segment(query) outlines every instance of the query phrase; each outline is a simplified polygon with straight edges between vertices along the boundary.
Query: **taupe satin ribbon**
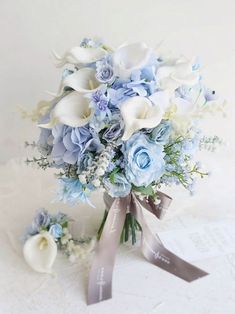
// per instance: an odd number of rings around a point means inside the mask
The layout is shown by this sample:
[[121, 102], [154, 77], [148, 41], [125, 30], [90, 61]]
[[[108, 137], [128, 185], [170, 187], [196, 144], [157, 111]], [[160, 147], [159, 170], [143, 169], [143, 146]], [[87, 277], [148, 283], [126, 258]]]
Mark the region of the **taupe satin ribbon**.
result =
[[107, 208], [110, 208], [108, 214], [101, 237], [97, 245], [95, 254], [95, 258], [90, 271], [88, 289], [88, 304], [93, 304], [112, 298], [112, 276], [116, 253], [119, 243], [122, 230], [127, 212], [131, 212], [142, 227], [141, 246], [142, 253], [149, 262], [163, 269], [188, 282], [193, 281], [209, 274], [185, 261], [165, 248], [157, 237], [152, 234], [144, 218], [142, 207], [143, 207], [160, 219], [170, 204], [172, 199], [164, 193], [158, 192], [160, 203], [156, 206], [151, 198], [139, 199], [132, 193], [126, 197], [113, 199], [106, 193], [104, 198]]

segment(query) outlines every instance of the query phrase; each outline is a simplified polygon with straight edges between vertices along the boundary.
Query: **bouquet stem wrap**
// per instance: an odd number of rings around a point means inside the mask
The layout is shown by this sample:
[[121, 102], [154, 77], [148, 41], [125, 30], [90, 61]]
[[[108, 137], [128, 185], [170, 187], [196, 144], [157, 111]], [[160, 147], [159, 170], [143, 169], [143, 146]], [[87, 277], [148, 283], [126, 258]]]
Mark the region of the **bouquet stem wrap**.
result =
[[146, 222], [143, 213], [143, 208], [153, 214], [156, 218], [161, 219], [165, 211], [169, 206], [172, 199], [164, 193], [158, 192], [160, 202], [157, 206], [151, 199], [146, 197], [144, 200], [140, 200], [133, 192], [126, 197], [120, 198], [112, 198], [106, 193], [104, 196], [105, 203], [109, 211], [103, 230], [101, 237], [97, 245], [94, 261], [90, 271], [88, 287], [88, 304], [94, 304], [112, 298], [112, 276], [116, 252], [119, 244], [120, 238], [126, 215], [129, 212], [133, 214], [140, 225], [142, 229], [141, 244], [142, 253], [149, 262], [163, 269], [188, 282], [190, 282], [209, 274], [185, 261], [165, 248], [157, 237], [153, 235]]

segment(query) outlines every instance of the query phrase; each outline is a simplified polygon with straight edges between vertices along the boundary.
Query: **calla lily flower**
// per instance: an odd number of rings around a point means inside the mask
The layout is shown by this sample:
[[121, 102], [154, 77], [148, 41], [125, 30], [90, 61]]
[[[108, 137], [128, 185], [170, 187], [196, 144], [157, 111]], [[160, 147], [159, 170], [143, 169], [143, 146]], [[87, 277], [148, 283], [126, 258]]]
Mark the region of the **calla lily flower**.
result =
[[148, 48], [145, 43], [135, 43], [131, 44], [122, 46], [115, 51], [113, 55], [113, 59], [114, 73], [117, 76], [123, 79], [125, 79], [129, 78], [131, 74], [134, 70], [143, 68], [146, 65], [149, 60], [151, 52], [151, 49]]
[[53, 237], [47, 232], [43, 232], [43, 233], [38, 234], [31, 237], [26, 241], [23, 250], [23, 252], [25, 260], [30, 267], [34, 270], [41, 273], [52, 273], [52, 267], [54, 263], [55, 259], [57, 255], [57, 246], [55, 242]]
[[53, 53], [56, 60], [56, 66], [61, 67], [68, 63], [73, 64], [87, 64], [95, 62], [103, 58], [107, 53], [107, 51], [101, 47], [91, 47], [87, 48], [83, 47], [75, 47], [68, 51], [61, 57], [54, 52]]
[[134, 132], [143, 128], [152, 128], [157, 126], [162, 120], [163, 112], [159, 105], [153, 105], [149, 99], [139, 96], [135, 96], [137, 97], [132, 97], [128, 99], [122, 104], [120, 109], [124, 122], [125, 128], [124, 133], [122, 139], [124, 141], [128, 140]]
[[170, 96], [168, 92], [169, 91], [159, 91], [149, 96], [149, 98], [155, 106], [160, 106], [161, 110], [164, 112], [168, 109], [170, 101]]
[[85, 125], [89, 122], [93, 115], [94, 110], [89, 107], [89, 99], [86, 98], [81, 94], [75, 91], [70, 93], [61, 99], [55, 106], [51, 113], [51, 118], [49, 124], [40, 124], [39, 127], [46, 128], [53, 128], [56, 124], [61, 123], [73, 127], [80, 127]]
[[184, 59], [180, 59], [176, 61], [174, 65], [167, 66], [163, 66], [158, 69], [156, 75], [158, 84], [161, 89], [165, 90], [169, 90], [171, 93], [175, 91], [179, 86], [183, 85], [192, 86], [198, 83], [199, 79], [199, 73], [197, 70], [193, 70], [193, 62]]
[[182, 98], [177, 97], [173, 99], [172, 100], [172, 104], [176, 106], [176, 115], [183, 116], [190, 115], [194, 110], [196, 106], [195, 106], [194, 102], [186, 100]]
[[86, 68], [82, 68], [74, 73], [67, 76], [65, 78], [62, 82], [60, 89], [59, 94], [62, 94], [64, 87], [69, 87], [81, 93], [87, 93], [95, 91], [100, 85], [101, 84], [96, 78], [96, 72], [95, 70], [91, 68], [85, 67]]

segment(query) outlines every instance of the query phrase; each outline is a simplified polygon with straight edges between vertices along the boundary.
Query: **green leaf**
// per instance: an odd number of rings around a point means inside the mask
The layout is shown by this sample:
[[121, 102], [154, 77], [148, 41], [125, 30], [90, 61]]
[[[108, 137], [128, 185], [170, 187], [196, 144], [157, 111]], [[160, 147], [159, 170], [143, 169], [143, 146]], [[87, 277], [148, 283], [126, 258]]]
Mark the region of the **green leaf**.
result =
[[151, 185], [150, 185], [146, 187], [143, 186], [139, 187], [133, 186], [133, 190], [147, 196], [152, 196], [152, 198], [155, 194], [153, 189]]
[[119, 172], [121, 170], [119, 169], [121, 168], [117, 167], [110, 173], [109, 178], [111, 183], [114, 184], [115, 184], [115, 174]]

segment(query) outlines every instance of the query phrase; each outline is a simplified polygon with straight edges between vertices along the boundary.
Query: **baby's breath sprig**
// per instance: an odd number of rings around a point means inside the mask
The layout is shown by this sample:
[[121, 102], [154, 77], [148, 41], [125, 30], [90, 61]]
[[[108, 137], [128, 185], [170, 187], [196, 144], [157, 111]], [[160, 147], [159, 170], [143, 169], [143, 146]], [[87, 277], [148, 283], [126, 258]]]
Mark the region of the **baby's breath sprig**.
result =
[[26, 165], [30, 165], [30, 164], [34, 166], [35, 165], [39, 168], [43, 169], [44, 170], [45, 170], [50, 167], [54, 164], [49, 162], [47, 157], [44, 157], [42, 156], [38, 158], [34, 157], [31, 159], [27, 158], [25, 161]]

